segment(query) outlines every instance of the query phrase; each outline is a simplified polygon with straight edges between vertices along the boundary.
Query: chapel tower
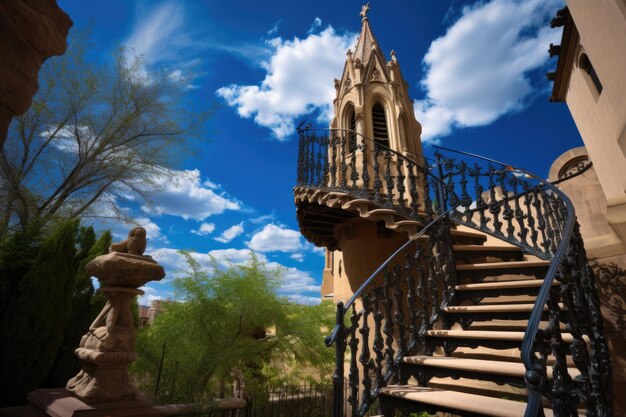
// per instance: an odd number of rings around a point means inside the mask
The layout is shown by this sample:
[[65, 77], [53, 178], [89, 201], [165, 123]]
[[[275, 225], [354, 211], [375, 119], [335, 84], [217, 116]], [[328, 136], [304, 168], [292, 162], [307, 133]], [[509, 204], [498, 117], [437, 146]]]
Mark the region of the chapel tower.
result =
[[358, 133], [409, 157], [418, 157], [422, 155], [421, 137], [421, 125], [415, 118], [412, 102], [408, 93], [408, 86], [402, 75], [396, 53], [391, 50], [389, 62], [386, 60], [371, 29], [367, 15], [369, 3], [361, 10], [362, 28], [354, 52], [349, 49], [341, 80], [335, 80], [336, 97], [334, 101], [334, 118], [331, 123], [330, 128], [354, 130]]

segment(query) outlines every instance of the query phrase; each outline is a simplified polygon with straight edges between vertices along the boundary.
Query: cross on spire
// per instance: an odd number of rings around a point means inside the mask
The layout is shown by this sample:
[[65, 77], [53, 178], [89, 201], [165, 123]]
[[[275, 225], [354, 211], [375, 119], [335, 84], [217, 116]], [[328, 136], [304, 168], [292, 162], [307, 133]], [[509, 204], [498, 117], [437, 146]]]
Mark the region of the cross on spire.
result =
[[363, 5], [361, 10], [360, 14], [363, 19], [365, 19], [368, 17], [366, 16], [370, 8], [369, 3], [369, 1], [367, 4]]

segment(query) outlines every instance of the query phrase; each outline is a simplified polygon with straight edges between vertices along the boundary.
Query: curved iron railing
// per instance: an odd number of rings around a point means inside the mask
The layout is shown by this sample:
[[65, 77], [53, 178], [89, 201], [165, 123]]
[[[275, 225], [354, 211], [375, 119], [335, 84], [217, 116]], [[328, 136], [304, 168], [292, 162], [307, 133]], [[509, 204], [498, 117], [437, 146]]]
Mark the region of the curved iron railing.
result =
[[[475, 159], [473, 166], [437, 151], [436, 156], [441, 177], [448, 186], [448, 190], [456, 190], [461, 196], [460, 209], [450, 213], [454, 221], [493, 235], [523, 248], [527, 251], [551, 262], [529, 318], [521, 349], [521, 357], [526, 368], [525, 380], [529, 393], [526, 417], [543, 416], [542, 395], [550, 399], [556, 416], [578, 416], [578, 404], [584, 405], [589, 416], [612, 416], [612, 371], [607, 343], [603, 335], [603, 324], [593, 273], [587, 261], [573, 205], [567, 196], [554, 185], [524, 170], [481, 156], [445, 148], [436, 148]], [[581, 376], [572, 377], [566, 363], [568, 352]], [[552, 378], [548, 377], [547, 356], [553, 356]], [[541, 322], [547, 309], [548, 324], [542, 327]], [[473, 183], [473, 194], [467, 187], [471, 179]], [[561, 327], [567, 328], [567, 336], [562, 332]]]
[[[300, 151], [298, 164], [298, 185], [343, 193], [370, 201], [422, 222], [426, 227], [394, 253], [370, 275], [347, 303], [337, 305], [336, 325], [326, 343], [336, 347], [336, 369], [333, 377], [335, 401], [334, 416], [344, 416], [344, 363], [348, 352], [348, 401], [352, 416], [364, 416], [374, 402], [380, 389], [390, 383], [406, 383], [408, 377], [399, 365], [405, 355], [424, 353], [426, 332], [434, 328], [451, 328], [440, 310], [455, 301], [456, 273], [448, 220], [477, 229], [521, 247], [527, 252], [551, 262], [530, 317], [522, 345], [522, 357], [526, 370], [525, 380], [529, 391], [526, 417], [543, 415], [542, 396], [551, 399], [556, 416], [577, 415], [578, 404], [584, 405], [589, 416], [609, 416], [612, 410], [611, 365], [606, 341], [602, 332], [602, 320], [592, 271], [588, 266], [572, 203], [556, 186], [528, 172], [482, 156], [441, 148], [436, 154], [436, 163], [429, 168], [349, 130], [331, 129], [327, 135], [316, 135], [309, 130], [300, 130]], [[569, 353], [580, 375], [574, 379], [570, 374], [567, 363]], [[462, 155], [465, 159], [454, 158], [443, 154], [443, 150]], [[548, 356], [553, 357], [552, 376], [548, 377]], [[548, 316], [548, 324], [543, 326], [541, 319]]]
[[[442, 197], [432, 190], [442, 183], [438, 177], [432, 174], [424, 165], [365, 136], [347, 129], [326, 129], [308, 128], [297, 130], [300, 136], [297, 177], [296, 186], [313, 187], [320, 190], [345, 193], [356, 199], [365, 199], [382, 207], [392, 209], [402, 215], [425, 224], [431, 220]], [[316, 134], [322, 130], [323, 134]]]

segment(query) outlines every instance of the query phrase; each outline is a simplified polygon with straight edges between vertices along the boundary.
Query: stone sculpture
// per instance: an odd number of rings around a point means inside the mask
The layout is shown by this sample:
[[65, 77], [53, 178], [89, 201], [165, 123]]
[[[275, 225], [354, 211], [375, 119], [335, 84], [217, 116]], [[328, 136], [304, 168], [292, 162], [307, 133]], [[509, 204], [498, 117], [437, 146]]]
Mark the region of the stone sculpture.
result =
[[135, 350], [136, 332], [131, 311], [131, 301], [136, 296], [144, 293], [138, 288], [150, 281], [162, 279], [165, 275], [163, 268], [149, 256], [143, 256], [146, 244], [146, 230], [140, 226], [130, 230], [128, 240], [111, 245], [109, 254], [98, 257], [86, 265], [87, 272], [99, 279], [100, 285], [98, 291], [104, 294], [108, 299], [107, 303], [84, 336], [75, 352], [82, 364], [82, 369], [76, 376], [68, 381], [66, 388], [76, 397], [83, 401], [91, 404], [95, 403], [134, 400], [138, 393], [128, 374], [128, 367], [137, 357]]

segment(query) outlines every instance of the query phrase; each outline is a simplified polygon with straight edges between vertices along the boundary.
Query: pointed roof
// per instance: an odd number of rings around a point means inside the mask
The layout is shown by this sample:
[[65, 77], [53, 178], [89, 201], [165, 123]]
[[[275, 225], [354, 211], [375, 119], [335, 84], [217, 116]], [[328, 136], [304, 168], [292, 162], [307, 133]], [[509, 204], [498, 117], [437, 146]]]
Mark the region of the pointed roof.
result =
[[363, 8], [361, 12], [362, 20], [362, 28], [359, 36], [357, 42], [353, 56], [353, 60], [360, 59], [364, 66], [368, 62], [373, 50], [376, 49], [380, 50], [378, 43], [371, 30], [366, 14], [369, 9], [369, 3], [362, 7]]

